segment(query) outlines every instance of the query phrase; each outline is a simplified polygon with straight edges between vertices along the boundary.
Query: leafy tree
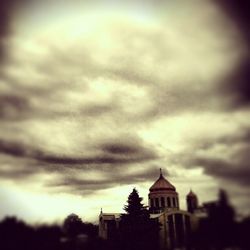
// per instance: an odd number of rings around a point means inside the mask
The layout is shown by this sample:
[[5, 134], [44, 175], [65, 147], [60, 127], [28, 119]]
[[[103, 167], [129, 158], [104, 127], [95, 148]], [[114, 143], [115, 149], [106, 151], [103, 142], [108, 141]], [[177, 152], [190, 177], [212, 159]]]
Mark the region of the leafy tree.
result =
[[82, 224], [83, 224], [81, 219], [78, 215], [74, 214], [71, 214], [67, 216], [67, 217], [64, 221], [63, 225], [63, 229], [67, 236], [71, 238], [75, 238], [78, 234], [80, 234], [82, 228]]
[[35, 237], [33, 228], [27, 225], [27, 224], [20, 220], [15, 217], [6, 217], [0, 224], [0, 248], [3, 249], [8, 249], [12, 250], [19, 249], [28, 249], [26, 250], [34, 249], [34, 239]]
[[91, 223], [82, 223], [82, 233], [89, 235], [87, 236], [94, 238], [92, 237], [97, 237], [98, 235], [98, 226]]
[[127, 250], [142, 249], [157, 249], [158, 245], [158, 237], [159, 225], [157, 221], [151, 220], [149, 212], [146, 208], [142, 203], [142, 199], [139, 195], [137, 190], [134, 188], [130, 194], [127, 201], [127, 205], [123, 206], [126, 213], [122, 215], [120, 224], [121, 226], [121, 240], [122, 246], [120, 247]]

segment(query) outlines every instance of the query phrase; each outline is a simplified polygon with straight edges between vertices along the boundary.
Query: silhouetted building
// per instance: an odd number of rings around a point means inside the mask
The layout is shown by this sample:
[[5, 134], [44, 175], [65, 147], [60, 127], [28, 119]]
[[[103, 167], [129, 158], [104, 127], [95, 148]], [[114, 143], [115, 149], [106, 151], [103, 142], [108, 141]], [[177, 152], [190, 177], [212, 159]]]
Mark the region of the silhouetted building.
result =
[[117, 234], [119, 229], [119, 225], [121, 214], [119, 213], [103, 213], [101, 209], [101, 212], [99, 216], [99, 237], [103, 238], [104, 239], [111, 239], [115, 237], [116, 237]]
[[[158, 221], [161, 225], [159, 233], [159, 237], [161, 249], [171, 249], [182, 246], [187, 245], [190, 233], [197, 227], [198, 220], [194, 214], [187, 211], [181, 210], [179, 207], [179, 198], [175, 186], [170, 183], [163, 175], [160, 169], [160, 176], [150, 188], [148, 197], [150, 216], [150, 218]], [[110, 239], [115, 238], [119, 231], [119, 223], [121, 214], [110, 214], [101, 212], [99, 218], [99, 236], [104, 239]], [[198, 201], [196, 198], [196, 202], [192, 203], [194, 209], [198, 206]]]
[[[150, 214], [150, 219], [155, 220], [160, 223], [159, 238], [159, 245], [162, 250], [181, 249], [184, 247], [188, 249], [195, 244], [199, 249], [203, 249], [204, 246], [210, 246], [206, 249], [214, 249], [214, 247], [224, 247], [232, 245], [235, 237], [234, 224], [234, 211], [228, 202], [226, 192], [222, 190], [220, 191], [218, 200], [205, 203], [199, 207], [197, 195], [191, 190], [186, 197], [187, 207], [187, 211], [179, 209], [179, 197], [176, 188], [163, 175], [160, 169], [160, 176], [149, 189], [148, 200], [148, 207]], [[121, 214], [109, 214], [101, 212], [99, 218], [99, 236], [104, 239], [115, 240], [119, 238], [119, 231], [121, 218]], [[220, 234], [218, 234], [216, 230], [220, 230]]]
[[191, 190], [190, 191], [186, 197], [187, 207], [188, 212], [193, 213], [198, 209], [198, 199], [196, 194]]
[[160, 213], [164, 211], [175, 211], [179, 209], [179, 202], [178, 193], [176, 192], [176, 188], [167, 180], [163, 177], [161, 169], [160, 170], [160, 175], [159, 177], [154, 184], [150, 187], [149, 191], [150, 191], [148, 196], [149, 206], [150, 212], [154, 214]]
[[179, 204], [179, 198], [175, 186], [171, 184], [168, 180], [163, 177], [161, 169], [160, 170], [160, 175], [154, 184], [150, 187], [149, 191], [149, 209], [151, 214], [151, 218], [157, 219], [161, 223], [160, 238], [160, 245], [162, 249], [170, 249], [176, 247], [180, 247], [187, 244], [188, 238], [194, 224], [193, 216], [188, 212], [180, 209]]

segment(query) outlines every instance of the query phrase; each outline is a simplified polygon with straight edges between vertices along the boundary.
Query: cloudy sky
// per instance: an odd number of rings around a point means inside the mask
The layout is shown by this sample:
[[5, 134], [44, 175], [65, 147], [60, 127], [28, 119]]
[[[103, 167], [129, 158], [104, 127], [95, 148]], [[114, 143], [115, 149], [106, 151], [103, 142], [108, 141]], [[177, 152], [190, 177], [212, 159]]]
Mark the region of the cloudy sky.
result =
[[104, 212], [121, 212], [129, 193], [135, 186], [147, 205], [148, 188], [158, 178], [160, 166], [167, 178], [175, 185], [180, 196], [181, 208], [186, 209], [185, 196], [191, 188], [198, 194], [200, 203], [215, 199], [219, 188], [224, 187], [228, 192], [232, 202], [237, 208], [238, 213], [249, 213], [250, 144], [249, 33], [247, 25], [247, 1], [221, 0], [198, 0], [92, 1], [34, 0], [12, 1], [4, 0], [0, 8], [0, 216], [13, 215], [32, 222], [59, 221], [74, 211], [86, 221], [95, 221], [102, 206]]

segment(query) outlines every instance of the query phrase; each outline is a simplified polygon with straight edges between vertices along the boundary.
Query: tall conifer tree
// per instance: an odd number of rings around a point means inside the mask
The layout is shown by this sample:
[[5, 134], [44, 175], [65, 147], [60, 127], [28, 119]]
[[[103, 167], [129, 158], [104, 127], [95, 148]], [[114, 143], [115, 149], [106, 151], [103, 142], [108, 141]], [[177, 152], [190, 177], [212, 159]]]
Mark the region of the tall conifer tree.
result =
[[159, 230], [159, 224], [155, 221], [151, 220], [149, 212], [146, 208], [142, 203], [142, 199], [139, 195], [137, 189], [136, 191], [135, 187], [128, 197], [127, 204], [123, 207], [127, 214], [123, 214], [121, 218], [121, 231], [122, 245], [123, 249], [129, 250], [148, 249], [158, 249], [158, 238], [157, 238]]

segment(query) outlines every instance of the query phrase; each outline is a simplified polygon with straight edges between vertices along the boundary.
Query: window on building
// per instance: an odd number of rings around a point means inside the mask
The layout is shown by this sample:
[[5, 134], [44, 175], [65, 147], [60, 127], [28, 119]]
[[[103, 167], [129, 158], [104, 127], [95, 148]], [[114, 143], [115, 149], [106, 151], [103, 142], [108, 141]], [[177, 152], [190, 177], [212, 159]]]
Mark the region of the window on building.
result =
[[176, 237], [176, 241], [177, 245], [178, 245], [182, 246], [184, 243], [184, 224], [183, 215], [179, 213], [175, 214], [175, 227]]
[[168, 228], [169, 234], [170, 246], [172, 250], [175, 244], [175, 231], [174, 226], [173, 215], [170, 215], [166, 218], [168, 218]]
[[150, 207], [154, 207], [154, 203], [152, 197], [150, 200]]
[[176, 201], [174, 196], [172, 199], [173, 203], [173, 207], [176, 207]]
[[157, 198], [155, 198], [155, 205], [158, 209], [159, 207], [159, 199]]
[[167, 206], [170, 207], [171, 207], [171, 204], [170, 197], [167, 197]]
[[165, 207], [165, 201], [164, 197], [161, 197], [161, 207]]

